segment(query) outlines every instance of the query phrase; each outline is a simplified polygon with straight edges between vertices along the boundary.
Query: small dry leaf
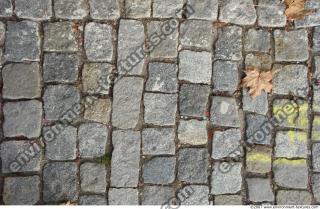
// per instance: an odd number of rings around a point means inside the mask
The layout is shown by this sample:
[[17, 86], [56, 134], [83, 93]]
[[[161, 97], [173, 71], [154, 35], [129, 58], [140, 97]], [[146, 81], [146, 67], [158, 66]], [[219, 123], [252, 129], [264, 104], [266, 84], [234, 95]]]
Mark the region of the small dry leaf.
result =
[[246, 77], [242, 79], [241, 86], [244, 87], [249, 88], [249, 94], [254, 98], [260, 95], [262, 91], [263, 90], [264, 90], [269, 93], [272, 89], [272, 85], [270, 81], [272, 80], [273, 75], [271, 71], [259, 71], [258, 69], [254, 68], [249, 68], [244, 72], [246, 73]]
[[285, 12], [286, 15], [289, 20], [298, 19], [302, 19], [307, 15], [309, 15], [315, 11], [313, 10], [309, 10], [305, 9], [305, 4], [306, 0], [285, 0], [285, 4], [287, 5], [287, 8]]

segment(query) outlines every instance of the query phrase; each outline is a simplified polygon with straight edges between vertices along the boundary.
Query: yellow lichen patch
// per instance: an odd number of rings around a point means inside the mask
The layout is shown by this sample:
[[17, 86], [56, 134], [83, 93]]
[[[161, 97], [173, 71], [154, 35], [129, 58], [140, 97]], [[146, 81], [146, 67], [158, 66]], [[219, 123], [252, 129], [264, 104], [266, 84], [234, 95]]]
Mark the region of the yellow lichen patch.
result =
[[294, 160], [290, 160], [282, 158], [276, 160], [272, 163], [275, 165], [283, 164], [295, 166], [305, 165], [306, 164], [306, 160], [304, 159]]
[[288, 131], [288, 135], [290, 142], [290, 143], [294, 143], [296, 141], [307, 141], [307, 134], [305, 132], [297, 131]]
[[251, 152], [252, 153], [248, 153], [247, 156], [247, 161], [255, 161], [264, 162], [266, 163], [271, 162], [271, 156], [265, 153]]
[[313, 121], [312, 136], [312, 140], [315, 141], [320, 141], [320, 118], [319, 116], [315, 116]]

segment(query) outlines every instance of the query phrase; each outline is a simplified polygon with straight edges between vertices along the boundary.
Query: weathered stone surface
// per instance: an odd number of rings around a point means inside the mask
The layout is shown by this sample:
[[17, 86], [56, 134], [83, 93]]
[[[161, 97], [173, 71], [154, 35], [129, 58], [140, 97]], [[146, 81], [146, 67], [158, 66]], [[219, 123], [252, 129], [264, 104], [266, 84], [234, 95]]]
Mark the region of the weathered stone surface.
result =
[[320, 174], [313, 174], [311, 180], [313, 193], [314, 195], [315, 201], [319, 203], [320, 201]]
[[42, 112], [42, 103], [38, 101], [34, 100], [29, 101], [9, 102], [4, 104], [3, 107], [4, 118], [3, 127], [4, 136], [9, 137], [13, 137], [24, 136], [30, 138], [40, 137], [41, 128]]
[[156, 157], [144, 163], [143, 168], [143, 177], [144, 183], [163, 184], [169, 184], [173, 182], [175, 178], [175, 171], [176, 161], [175, 157]]
[[179, 106], [180, 114], [184, 116], [202, 117], [206, 116], [206, 115], [208, 100], [210, 92], [210, 87], [205, 85], [185, 84], [183, 84], [180, 89], [179, 100]]
[[146, 18], [151, 16], [151, 7], [152, 1], [150, 0], [126, 0], [125, 3], [125, 13], [127, 18]]
[[308, 184], [308, 167], [306, 161], [307, 160], [292, 160], [282, 159], [278, 159], [273, 162], [273, 169], [275, 182], [280, 186], [290, 188], [302, 189], [306, 189]]
[[244, 47], [246, 51], [257, 52], [264, 52], [268, 53], [271, 48], [270, 35], [270, 34], [268, 31], [262, 30], [249, 29], [247, 33], [246, 34], [244, 41]]
[[48, 23], [44, 24], [44, 40], [43, 49], [46, 51], [51, 51], [55, 52], [60, 51], [70, 51], [74, 52], [78, 50], [78, 46], [77, 39], [76, 35], [73, 30], [73, 26], [71, 22], [57, 22], [53, 23]]
[[172, 95], [166, 94], [144, 93], [144, 105], [145, 109], [144, 118], [145, 123], [149, 124], [160, 125], [173, 125], [175, 124], [175, 120], [177, 109], [177, 96], [176, 94]]
[[178, 180], [191, 183], [205, 183], [208, 181], [207, 180], [208, 159], [209, 155], [207, 149], [187, 148], [179, 150], [178, 155], [178, 174], [177, 176]]
[[188, 81], [194, 83], [201, 83], [210, 84], [212, 71], [212, 65], [211, 54], [207, 52], [195, 52], [186, 50], [179, 52], [179, 65], [180, 63], [179, 70], [179, 80], [183, 80]]
[[264, 115], [266, 115], [268, 111], [268, 95], [267, 93], [263, 91], [260, 95], [253, 99], [250, 95], [247, 89], [242, 90], [243, 96], [242, 100], [243, 104], [243, 110], [246, 111]]
[[309, 58], [308, 47], [308, 35], [306, 30], [302, 30], [290, 31], [289, 32], [282, 30], [277, 30], [274, 32], [275, 44], [275, 61], [305, 61]]
[[106, 197], [105, 197], [101, 195], [84, 195], [79, 197], [79, 205], [107, 205], [107, 201]]
[[288, 191], [284, 190], [281, 190], [277, 192], [277, 197], [276, 197], [278, 206], [279, 205], [310, 205], [312, 201], [312, 197], [310, 193], [306, 191], [296, 191], [292, 190]]
[[183, 0], [154, 0], [153, 3], [153, 17], [160, 18], [181, 17], [181, 11], [183, 7]]
[[[77, 128], [76, 128], [72, 126], [64, 126], [60, 124], [43, 128], [43, 138], [46, 145], [45, 150], [45, 155], [47, 159], [52, 160], [72, 160], [76, 159], [77, 145]], [[56, 132], [55, 130], [60, 130]]]
[[91, 97], [87, 100], [93, 101], [93, 103], [88, 103], [85, 107], [84, 119], [106, 124], [110, 121], [111, 109], [112, 106], [111, 101], [110, 99], [102, 99], [94, 97]]
[[181, 120], [180, 121], [178, 129], [178, 135], [179, 143], [181, 144], [198, 145], [202, 145], [207, 144], [208, 139], [207, 138], [207, 128], [206, 130], [207, 123], [206, 121], [190, 120], [187, 121]]
[[222, 171], [219, 167], [220, 163], [218, 163], [214, 165], [211, 179], [211, 194], [217, 195], [222, 194], [233, 194], [239, 192], [241, 189], [242, 182], [242, 178], [241, 174], [242, 164], [240, 163], [233, 163], [231, 168], [228, 172]]
[[223, 22], [228, 22], [240, 25], [252, 25], [256, 22], [257, 17], [254, 5], [252, 0], [226, 0], [220, 2], [220, 13], [219, 20]]
[[320, 26], [316, 27], [315, 26], [313, 37], [313, 50], [316, 51], [320, 51]]
[[9, 177], [5, 178], [4, 183], [3, 200], [6, 205], [32, 205], [37, 203], [40, 199], [40, 178], [37, 176], [30, 176], [28, 177]]
[[262, 202], [266, 201], [273, 202], [274, 200], [274, 194], [272, 188], [272, 184], [270, 179], [258, 178], [248, 178], [247, 177], [246, 182], [248, 186], [249, 196], [249, 200], [253, 202]]
[[170, 198], [174, 197], [174, 193], [172, 188], [171, 187], [157, 186], [144, 186], [143, 190], [142, 205], [161, 205], [167, 202]]
[[320, 90], [316, 89], [314, 89], [313, 102], [313, 111], [318, 112], [320, 112]]
[[246, 169], [248, 172], [257, 173], [267, 173], [271, 171], [271, 161], [272, 161], [271, 157], [272, 153], [272, 149], [269, 148], [264, 146], [260, 146], [256, 145], [253, 149], [248, 150], [247, 148], [246, 159]]
[[239, 127], [240, 125], [240, 120], [238, 110], [238, 106], [236, 102], [235, 98], [229, 97], [214, 96], [212, 100], [211, 111], [211, 122], [215, 125], [220, 126]]
[[84, 123], [86, 124], [81, 124], [79, 127], [78, 135], [79, 139], [79, 148], [80, 156], [83, 158], [90, 158], [101, 157], [105, 154], [106, 150], [105, 149], [108, 138], [108, 131], [107, 127], [101, 124], [97, 123]]
[[89, 11], [89, 6], [86, 0], [67, 0], [69, 1], [61, 0], [53, 0], [54, 2], [54, 6], [55, 16], [59, 18], [66, 19], [82, 19], [88, 15]]
[[155, 62], [149, 64], [149, 68], [148, 75], [149, 73], [148, 79], [146, 85], [146, 90], [148, 91], [152, 91], [170, 93], [176, 93], [178, 90], [178, 86], [177, 77], [178, 67], [176, 64], [172, 64]]
[[38, 63], [32, 63], [30, 64], [10, 64], [6, 65], [2, 70], [3, 86], [2, 92], [2, 96], [9, 99], [38, 98], [41, 96], [41, 75]]
[[209, 200], [208, 202], [209, 196], [209, 187], [207, 186], [193, 185], [190, 185], [186, 186], [177, 191], [177, 199], [180, 200], [182, 206], [183, 205], [209, 205]]
[[52, 16], [52, 4], [51, 0], [40, 0], [42, 1], [36, 0], [27, 0], [29, 1], [23, 0], [16, 0], [15, 3], [15, 12], [18, 17], [23, 18], [37, 20], [46, 20], [51, 18]]
[[115, 188], [111, 188], [109, 191], [108, 199], [109, 201], [109, 205], [138, 205], [138, 191], [137, 189], [129, 188], [121, 188], [119, 189]]
[[50, 85], [46, 87], [43, 97], [44, 105], [45, 118], [48, 120], [56, 120], [63, 119], [67, 112], [71, 111], [72, 111], [73, 114], [72, 120], [73, 119], [77, 118], [80, 112], [76, 112], [71, 110], [74, 110], [76, 106], [80, 104], [80, 94], [78, 89], [73, 86], [69, 85]]
[[77, 186], [79, 184], [77, 180], [77, 167], [76, 163], [68, 162], [52, 162], [54, 163], [49, 163], [44, 166], [43, 173], [43, 199], [45, 202], [62, 201], [74, 201], [78, 199], [78, 195]]
[[216, 61], [213, 66], [213, 74], [212, 78], [213, 80], [214, 90], [219, 91], [228, 91], [233, 92], [237, 90], [239, 82], [239, 75], [238, 68], [239, 64], [237, 62], [227, 61]]
[[143, 78], [134, 78], [123, 78], [117, 82], [114, 86], [113, 93], [114, 93], [112, 110], [112, 124], [119, 128], [135, 128], [138, 124], [140, 112], [140, 107], [142, 95], [143, 87]]
[[85, 27], [85, 36], [84, 45], [86, 53], [88, 60], [93, 61], [104, 61], [111, 62], [113, 58], [113, 53], [114, 53], [112, 41], [112, 28], [110, 25], [90, 22], [92, 23], [88, 23]]
[[40, 43], [39, 30], [39, 26], [36, 22], [26, 21], [16, 22], [8, 21], [7, 24], [7, 28], [5, 44], [5, 57], [7, 61], [19, 62], [24, 61], [40, 61]]
[[315, 143], [314, 145], [313, 143], [312, 150], [312, 154], [313, 160], [312, 158], [313, 166], [313, 171], [318, 172], [320, 172], [320, 143]]
[[251, 53], [246, 55], [245, 62], [246, 68], [254, 67], [259, 69], [260, 70], [267, 70], [267, 71], [271, 70], [272, 66], [273, 63], [272, 58], [269, 54], [255, 54]]
[[143, 154], [148, 155], [156, 155], [169, 154], [174, 155], [175, 153], [175, 144], [174, 140], [175, 138], [175, 134], [174, 129], [170, 128], [147, 128], [142, 131], [142, 150]]
[[194, 10], [191, 17], [189, 18], [209, 20], [212, 21], [216, 21], [218, 17], [218, 0], [200, 0], [202, 1], [196, 0], [188, 0], [188, 5]]
[[115, 20], [119, 18], [120, 18], [120, 7], [121, 1], [119, 0], [89, 0], [90, 10], [90, 15], [93, 19], [102, 20], [108, 19], [109, 20]]
[[285, 13], [284, 13], [286, 8], [285, 3], [279, 0], [264, 0], [259, 2], [257, 9], [258, 19], [258, 24], [263, 27], [283, 27], [285, 26], [287, 21]]
[[7, 17], [12, 16], [13, 11], [12, 0], [0, 0], [0, 17]]
[[307, 0], [305, 4], [305, 9], [310, 10], [315, 10], [313, 13], [306, 15], [303, 19], [299, 20], [295, 20], [295, 24], [296, 28], [303, 28], [308, 27], [319, 26], [320, 24], [320, 11], [318, 10], [320, 6], [320, 2], [316, 0]]
[[312, 128], [312, 138], [311, 138], [312, 140], [317, 142], [320, 141], [320, 116], [314, 116]]
[[298, 131], [291, 131], [283, 132], [285, 131], [280, 131], [276, 133], [275, 143], [276, 141], [275, 153], [275, 157], [282, 158], [280, 157], [287, 158], [307, 158], [308, 153], [307, 140], [307, 133]]
[[[237, 157], [241, 156], [243, 151], [240, 143], [241, 139], [241, 134], [240, 130], [236, 129], [229, 129], [225, 131], [217, 131], [213, 133], [212, 146], [212, 153], [211, 157], [214, 159], [221, 159], [227, 157]], [[234, 153], [235, 150], [237, 150], [237, 153]]]
[[105, 165], [96, 163], [85, 163], [80, 165], [80, 172], [81, 190], [85, 192], [104, 193], [106, 190], [107, 185], [106, 178], [107, 177]]
[[75, 82], [78, 78], [78, 73], [80, 62], [79, 58], [77, 55], [73, 54], [67, 54], [49, 53], [45, 53], [44, 56], [43, 73], [43, 77], [45, 82]]
[[214, 200], [215, 205], [242, 205], [242, 197], [239, 195], [217, 195], [219, 196], [215, 196], [215, 202]]
[[242, 28], [237, 26], [225, 26], [219, 34], [219, 37], [216, 43], [215, 56], [214, 58], [216, 59], [229, 60], [233, 60], [238, 61], [242, 59]]
[[3, 22], [0, 22], [0, 46], [3, 46], [5, 42], [5, 38], [6, 26]]
[[112, 139], [113, 145], [113, 150], [111, 162], [111, 186], [120, 187], [135, 187], [138, 185], [139, 175], [140, 148], [140, 132], [128, 130], [129, 131], [113, 131]]
[[248, 114], [246, 117], [247, 130], [246, 131], [247, 140], [249, 143], [256, 144], [270, 144], [271, 142], [273, 126], [268, 117], [262, 115]]

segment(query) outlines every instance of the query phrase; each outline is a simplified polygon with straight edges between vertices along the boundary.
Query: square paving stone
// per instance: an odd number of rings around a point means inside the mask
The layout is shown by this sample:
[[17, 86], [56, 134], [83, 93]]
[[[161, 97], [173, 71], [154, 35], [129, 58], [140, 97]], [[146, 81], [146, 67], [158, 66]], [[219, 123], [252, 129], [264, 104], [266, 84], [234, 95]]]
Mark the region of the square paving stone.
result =
[[47, 159], [52, 160], [72, 160], [76, 159], [77, 145], [77, 128], [76, 128], [72, 126], [65, 126], [61, 124], [57, 124], [57, 125], [46, 127], [43, 128], [43, 138], [46, 145], [45, 150], [45, 154]]
[[238, 61], [242, 59], [242, 28], [237, 26], [225, 26], [227, 27], [223, 27], [219, 34], [219, 37], [216, 43], [215, 54], [215, 59], [229, 60], [233, 60]]
[[282, 187], [301, 189], [306, 189], [308, 186], [308, 167], [306, 161], [301, 159], [299, 160], [278, 159], [273, 162], [273, 167], [274, 177], [276, 184]]
[[9, 21], [7, 24], [7, 28], [5, 44], [5, 57], [7, 61], [17, 62], [26, 61], [40, 61], [40, 39], [39, 24], [34, 22], [28, 21], [15, 22]]
[[212, 48], [213, 42], [214, 37], [217, 36], [217, 32], [216, 28], [213, 28], [212, 24], [210, 21], [198, 20], [185, 20], [180, 26], [180, 41], [183, 47], [197, 47], [210, 50]]
[[316, 143], [312, 145], [312, 155], [313, 161], [312, 159], [313, 165], [313, 171], [318, 172], [320, 172], [320, 143]]
[[80, 172], [81, 190], [84, 192], [105, 193], [107, 185], [106, 179], [107, 175], [105, 165], [96, 163], [82, 163], [80, 167]]
[[175, 134], [174, 129], [170, 128], [147, 128], [142, 131], [142, 150], [143, 154], [148, 155], [156, 155], [169, 154], [174, 155], [175, 153]]
[[113, 131], [112, 136], [113, 150], [111, 162], [111, 186], [122, 187], [135, 187], [138, 185], [139, 177], [140, 147], [140, 132], [128, 130], [126, 131], [122, 131]]
[[158, 18], [162, 18], [179, 17], [180, 19], [181, 15], [181, 11], [183, 7], [183, 0], [154, 0], [153, 3], [153, 17]]
[[146, 85], [146, 90], [148, 91], [152, 91], [170, 93], [176, 93], [178, 89], [177, 74], [178, 70], [178, 66], [175, 64], [163, 63], [155, 62], [149, 64], [148, 73], [149, 74], [148, 79]]
[[45, 119], [50, 120], [56, 120], [63, 119], [68, 115], [71, 110], [72, 111], [72, 115], [72, 116], [71, 120], [76, 118], [79, 116], [80, 112], [76, 112], [72, 110], [74, 110], [76, 106], [80, 104], [80, 95], [79, 91], [76, 87], [69, 85], [50, 85], [46, 87], [43, 97], [44, 105]]
[[107, 205], [107, 200], [105, 196], [99, 195], [84, 195], [79, 197], [79, 205]]
[[295, 20], [295, 24], [296, 28], [304, 28], [308, 27], [319, 26], [320, 24], [320, 11], [318, 10], [320, 6], [320, 2], [316, 0], [307, 0], [305, 4], [305, 9], [309, 10], [315, 10], [314, 12], [310, 14], [299, 20], [300, 19]]
[[145, 110], [144, 119], [145, 123], [149, 124], [158, 125], [173, 125], [175, 124], [175, 120], [177, 109], [177, 95], [175, 94], [172, 95], [166, 94], [144, 93], [144, 104]]
[[41, 97], [41, 75], [38, 63], [32, 63], [30, 64], [9, 64], [5, 66], [2, 70], [3, 85], [2, 94], [3, 98], [14, 99], [18, 99], [29, 98], [29, 99]]
[[115, 20], [119, 18], [120, 18], [120, 9], [121, 1], [119, 0], [89, 0], [90, 10], [90, 14], [91, 18], [99, 20], [106, 20], [104, 19], [111, 20]]
[[0, 46], [3, 46], [5, 42], [5, 37], [6, 27], [5, 23], [1, 22], [0, 23]]
[[196, 185], [189, 185], [182, 188], [177, 191], [177, 199], [181, 201], [181, 205], [209, 205], [209, 188], [208, 186]]
[[315, 114], [313, 121], [312, 130], [312, 140], [317, 142], [320, 141], [320, 116], [316, 116]]
[[178, 180], [191, 183], [206, 183], [207, 181], [208, 171], [207, 173], [209, 160], [208, 161], [209, 155], [207, 149], [190, 148], [187, 148], [179, 150], [178, 155], [178, 174], [177, 176]]
[[313, 41], [313, 50], [316, 51], [320, 51], [320, 26], [314, 28]]
[[8, 17], [12, 16], [13, 11], [12, 0], [0, 0], [0, 17]]
[[109, 94], [110, 83], [109, 78], [110, 74], [112, 73], [113, 67], [111, 64], [105, 63], [88, 63], [84, 65], [82, 72], [82, 80], [83, 88], [84, 92], [91, 94]]
[[271, 144], [272, 132], [274, 128], [268, 117], [261, 115], [252, 114], [248, 114], [246, 117], [246, 130], [247, 142], [254, 144], [262, 144], [267, 145]]
[[242, 197], [239, 195], [216, 195], [214, 201], [215, 205], [242, 205]]
[[138, 195], [138, 189], [128, 188], [118, 188], [120, 189], [114, 188], [110, 188], [108, 197], [109, 203], [109, 205], [137, 205], [139, 204]]
[[320, 201], [320, 174], [313, 174], [312, 177], [311, 181], [312, 187], [313, 192], [315, 201], [319, 203]]
[[181, 119], [178, 128], [178, 135], [179, 143], [181, 144], [198, 145], [202, 145], [207, 144], [208, 139], [206, 138], [208, 137], [207, 132], [207, 122], [205, 121], [191, 120], [186, 121], [182, 120]]
[[244, 41], [244, 47], [246, 51], [259, 52], [264, 52], [268, 53], [271, 48], [271, 43], [270, 34], [268, 31], [262, 30], [249, 29], [247, 33], [246, 34]]
[[268, 95], [267, 93], [263, 91], [260, 95], [253, 99], [250, 95], [247, 89], [242, 90], [243, 96], [242, 100], [243, 104], [243, 110], [246, 111], [264, 115], [266, 115], [268, 111]]
[[47, 20], [51, 18], [52, 16], [52, 4], [51, 0], [40, 0], [42, 1], [36, 0], [16, 0], [15, 3], [15, 12], [18, 17], [23, 18], [37, 20]]
[[30, 138], [40, 137], [42, 117], [42, 103], [36, 100], [29, 100], [31, 101], [8, 102], [3, 105], [3, 110], [4, 118], [3, 127], [4, 137], [15, 137], [24, 136]]
[[207, 111], [207, 107], [210, 91], [210, 87], [206, 85], [187, 84], [183, 84], [181, 87], [180, 91], [179, 100], [179, 106], [180, 114], [184, 116], [203, 117], [207, 114], [204, 113]]
[[236, 149], [238, 152], [234, 154], [237, 156], [231, 156], [233, 157], [237, 157], [242, 156], [243, 152], [240, 142], [241, 140], [241, 133], [239, 129], [229, 129], [225, 131], [217, 131], [213, 133], [212, 146], [212, 155], [211, 155], [213, 159], [221, 159], [227, 157], [231, 157], [230, 154], [232, 154]]
[[2, 162], [2, 173], [27, 172], [30, 171], [40, 171], [40, 163], [42, 156], [40, 147], [39, 142], [35, 141], [29, 141], [23, 140], [25, 141], [9, 141], [1, 143], [1, 149], [0, 153]]
[[238, 71], [239, 63], [230, 61], [215, 61], [213, 67], [213, 74], [212, 78], [214, 87], [214, 90], [219, 91], [228, 91], [233, 92], [237, 90], [239, 82], [239, 73]]
[[208, 20], [212, 21], [216, 21], [218, 16], [218, 0], [200, 0], [202, 1], [196, 0], [188, 0], [187, 5], [188, 5], [194, 10], [193, 13], [190, 18]]
[[188, 81], [194, 83], [201, 83], [210, 84], [212, 72], [212, 63], [211, 54], [207, 52], [196, 52], [184, 50], [179, 53], [180, 66], [179, 67], [179, 80], [183, 80]]
[[248, 186], [249, 196], [249, 200], [253, 202], [263, 202], [267, 201], [272, 202], [274, 201], [274, 194], [272, 188], [272, 183], [270, 179], [258, 178], [247, 178], [246, 181]]
[[157, 186], [144, 186], [143, 190], [142, 205], [161, 205], [165, 203], [169, 200], [174, 197], [174, 193], [172, 188], [171, 187]]
[[242, 182], [242, 178], [241, 174], [242, 164], [240, 163], [233, 163], [232, 167], [231, 168], [228, 172], [226, 172], [220, 168], [220, 164], [218, 163], [214, 165], [212, 174], [211, 183], [211, 194], [217, 195], [222, 194], [234, 194], [240, 191], [241, 190]]
[[225, 0], [220, 2], [220, 11], [219, 20], [222, 22], [232, 23], [240, 25], [253, 25], [255, 22], [257, 18], [255, 7], [252, 0]]
[[313, 111], [316, 112], [320, 112], [320, 90], [316, 89], [314, 89], [313, 94], [314, 94], [313, 97]]
[[56, 22], [54, 23], [48, 23], [44, 24], [44, 37], [43, 50], [46, 51], [51, 51], [55, 52], [60, 51], [69, 51], [73, 52], [78, 51], [78, 46], [76, 34], [73, 30], [73, 23], [71, 22]]
[[261, 70], [271, 70], [272, 66], [273, 63], [272, 58], [269, 54], [260, 54], [262, 53], [256, 54], [251, 53], [247, 54], [245, 58], [245, 62], [246, 68], [253, 67], [257, 68]]
[[[147, 31], [148, 39], [150, 39], [152, 46], [148, 50], [150, 50], [150, 57], [153, 58], [176, 58], [178, 54], [178, 29], [177, 20], [171, 20], [175, 23], [171, 23], [172, 22], [168, 20], [169, 21], [152, 21], [147, 24]], [[156, 36], [160, 37], [161, 41], [155, 42], [154, 43], [151, 41], [153, 37], [157, 37]], [[170, 28], [170, 33], [164, 33], [163, 27]], [[172, 3], [173, 4], [169, 7], [171, 8], [174, 4]], [[162, 3], [165, 0], [161, 0]], [[157, 2], [152, 3], [155, 5], [156, 3]], [[173, 0], [176, 1], [178, 0]], [[174, 25], [175, 27], [172, 26]]]
[[108, 132], [109, 132], [106, 126], [98, 123], [86, 123], [81, 125], [80, 124], [78, 133], [79, 137], [79, 148], [80, 156], [83, 158], [89, 158], [102, 157], [106, 152], [106, 145], [108, 138]]
[[91, 104], [86, 104], [85, 108], [84, 119], [105, 124], [107, 124], [110, 120], [111, 110], [112, 104], [110, 99], [102, 99], [94, 97], [91, 97], [89, 100], [94, 102]]
[[151, 7], [152, 1], [150, 0], [126, 0], [125, 3], [125, 7], [126, 17], [129, 18], [146, 18], [151, 16]]
[[308, 152], [307, 142], [308, 138], [307, 133], [298, 131], [280, 131], [276, 133], [275, 142], [276, 142], [275, 153], [275, 157], [280, 158], [282, 157], [287, 158], [307, 158]]
[[139, 122], [140, 110], [141, 101], [144, 82], [145, 81], [141, 78], [125, 77], [120, 80], [114, 85], [113, 94], [112, 118], [112, 122], [113, 126], [124, 129], [129, 128], [135, 128]]
[[49, 53], [45, 53], [44, 55], [43, 74], [43, 78], [45, 82], [75, 82], [78, 78], [78, 73], [80, 64], [80, 60], [78, 56], [75, 54], [67, 54]]
[[161, 184], [168, 184], [172, 183], [175, 179], [175, 173], [176, 161], [175, 157], [156, 157], [146, 162], [144, 162], [143, 169], [143, 175], [144, 183]]
[[54, 163], [49, 163], [44, 166], [43, 173], [43, 200], [46, 202], [68, 201], [77, 201], [78, 197], [77, 185], [79, 184], [77, 177], [78, 169], [76, 163], [70, 162], [52, 162]]
[[277, 193], [277, 197], [276, 197], [278, 206], [279, 205], [308, 205], [312, 204], [312, 198], [311, 194], [307, 191], [303, 191], [285, 190], [279, 190]]
[[291, 61], [302, 62], [308, 60], [309, 56], [308, 48], [308, 34], [306, 30], [302, 30], [290, 31], [289, 32], [281, 30], [277, 30], [274, 32], [275, 44], [275, 60], [276, 62], [287, 61]]
[[257, 9], [258, 19], [258, 24], [263, 27], [282, 27], [286, 26], [287, 21], [285, 13], [284, 14], [286, 7], [285, 3], [279, 0], [264, 0], [259, 2]]
[[40, 199], [40, 178], [37, 176], [30, 176], [28, 177], [8, 177], [4, 179], [4, 183], [3, 200], [6, 205], [32, 205], [37, 203]]
[[113, 58], [113, 52], [114, 54], [112, 39], [112, 28], [110, 25], [91, 22], [92, 23], [88, 23], [85, 27], [85, 34], [84, 45], [86, 53], [88, 60], [93, 61], [104, 61], [111, 62]]
[[297, 96], [306, 97], [308, 92], [304, 90], [302, 92], [301, 89], [308, 89], [308, 69], [306, 66], [302, 65], [291, 65], [281, 66], [277, 65], [273, 68], [277, 73], [274, 74], [272, 82], [273, 86], [273, 93], [275, 94], [286, 95], [292, 94]]
[[55, 15], [57, 18], [66, 19], [82, 19], [88, 15], [89, 13], [89, 6], [86, 0], [67, 0], [69, 1], [61, 0], [53, 0], [54, 2], [54, 9]]
[[249, 150], [247, 150], [246, 159], [246, 171], [254, 173], [267, 173], [271, 171], [271, 161], [272, 161], [271, 157], [272, 153], [272, 149], [265, 146], [255, 146], [255, 147]]
[[240, 121], [238, 109], [239, 108], [235, 99], [236, 98], [228, 97], [214, 96], [212, 100], [211, 113], [211, 121], [214, 125], [219, 126], [240, 127]]

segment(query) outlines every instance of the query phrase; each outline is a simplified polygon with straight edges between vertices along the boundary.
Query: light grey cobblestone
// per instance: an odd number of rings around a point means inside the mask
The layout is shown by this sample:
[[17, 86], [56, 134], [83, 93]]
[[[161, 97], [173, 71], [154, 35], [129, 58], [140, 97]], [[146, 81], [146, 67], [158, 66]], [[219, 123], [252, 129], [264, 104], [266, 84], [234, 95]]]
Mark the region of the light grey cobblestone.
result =
[[[80, 166], [80, 169], [81, 190], [85, 192], [104, 193], [106, 190], [107, 185], [106, 178], [107, 178], [105, 166], [103, 164], [93, 163], [85, 163]], [[96, 173], [93, 176], [92, 173]]]
[[8, 17], [12, 16], [13, 10], [12, 0], [0, 0], [0, 17]]
[[174, 157], [156, 157], [144, 163], [143, 168], [143, 175], [144, 183], [161, 184], [169, 184], [173, 182], [175, 178], [175, 172], [174, 174], [176, 163], [176, 161]]
[[84, 195], [79, 197], [79, 205], [107, 205], [107, 200], [104, 196], [100, 195]]
[[36, 0], [27, 0], [29, 1], [21, 0], [16, 0], [15, 3], [15, 12], [18, 17], [22, 18], [38, 20], [46, 20], [51, 18], [53, 13], [52, 10], [52, 0], [44, 0], [40, 1]]
[[287, 19], [285, 14], [284, 13], [286, 6], [284, 2], [277, 0], [264, 0], [259, 2], [257, 9], [258, 19], [258, 24], [263, 27], [283, 27], [286, 25]]
[[219, 20], [223, 22], [228, 22], [241, 25], [253, 25], [255, 22], [257, 17], [253, 1], [249, 0], [224, 0], [226, 1], [221, 1], [221, 5]]
[[54, 8], [55, 16], [62, 19], [81, 19], [87, 16], [89, 12], [89, 7], [86, 0], [70, 0], [66, 1], [62, 0], [53, 0], [54, 2]]
[[310, 193], [306, 191], [299, 191], [289, 190], [291, 191], [285, 190], [279, 190], [277, 194], [277, 204], [282, 205], [310, 205], [312, 201], [312, 197]]
[[111, 188], [109, 191], [108, 199], [110, 205], [138, 205], [138, 191], [137, 189], [129, 188]]
[[249, 178], [245, 180], [248, 186], [249, 196], [249, 200], [253, 202], [263, 202], [267, 201], [272, 202], [274, 201], [274, 194], [272, 190], [272, 187], [270, 179], [256, 178]]
[[174, 193], [172, 188], [167, 186], [144, 186], [143, 190], [143, 194], [142, 205], [160, 205], [168, 201], [168, 200], [174, 196]]
[[90, 15], [93, 19], [102, 20], [108, 19], [113, 20], [120, 18], [120, 9], [121, 1], [119, 0], [89, 0], [90, 10]]

